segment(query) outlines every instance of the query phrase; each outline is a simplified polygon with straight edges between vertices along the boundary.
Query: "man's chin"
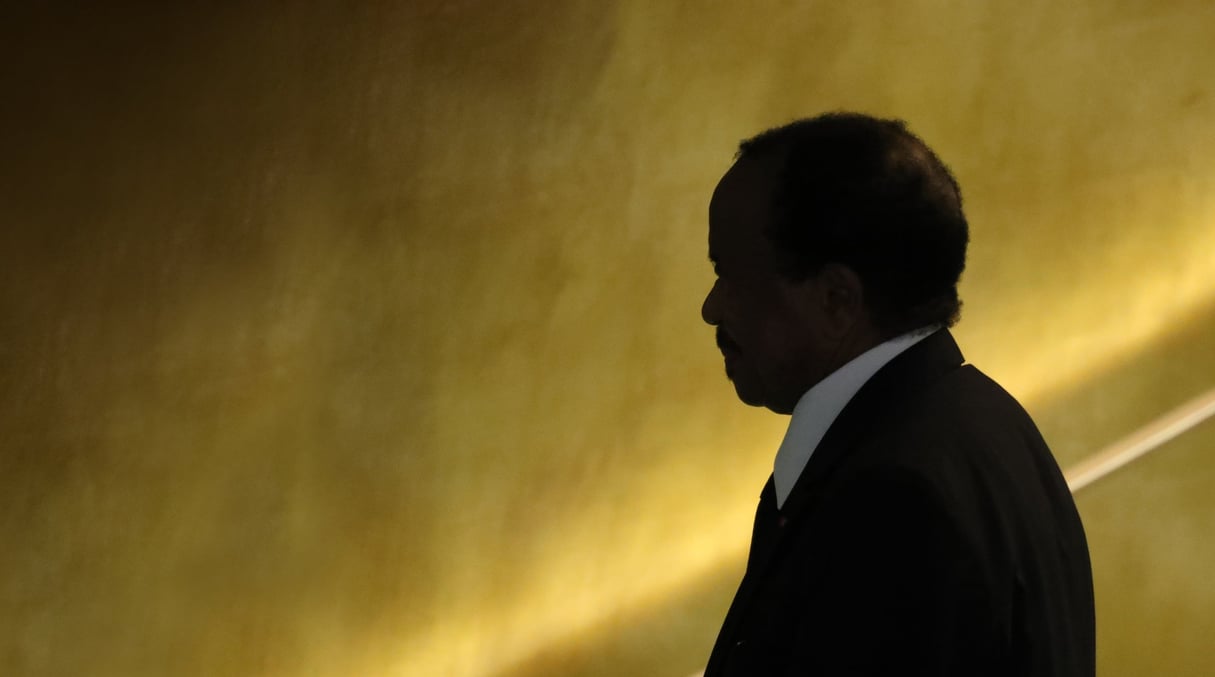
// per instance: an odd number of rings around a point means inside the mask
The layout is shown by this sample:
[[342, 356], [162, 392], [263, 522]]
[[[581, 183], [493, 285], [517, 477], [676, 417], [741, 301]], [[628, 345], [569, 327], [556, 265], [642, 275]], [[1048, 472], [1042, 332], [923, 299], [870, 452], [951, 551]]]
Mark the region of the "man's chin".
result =
[[776, 414], [790, 415], [797, 401], [786, 402], [774, 401], [769, 391], [753, 387], [754, 383], [741, 383], [734, 381], [736, 395], [741, 402], [749, 406], [760, 408], [765, 408]]
[[755, 372], [746, 368], [747, 366], [738, 354], [729, 354], [726, 358], [726, 374], [734, 387], [738, 398], [745, 404], [756, 407], [765, 407], [767, 401], [764, 390], [760, 385], [761, 381]]
[[734, 384], [737, 395], [740, 401], [749, 406], [760, 407], [765, 406], [765, 400], [756, 389], [748, 387], [745, 383], [740, 385], [736, 380]]

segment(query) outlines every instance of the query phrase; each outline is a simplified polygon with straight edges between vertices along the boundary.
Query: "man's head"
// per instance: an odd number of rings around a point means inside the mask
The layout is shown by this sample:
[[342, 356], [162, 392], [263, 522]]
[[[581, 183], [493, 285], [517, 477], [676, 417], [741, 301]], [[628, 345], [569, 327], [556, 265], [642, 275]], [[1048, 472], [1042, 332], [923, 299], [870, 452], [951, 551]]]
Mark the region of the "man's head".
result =
[[727, 372], [743, 402], [788, 414], [806, 390], [860, 353], [887, 339], [923, 326], [955, 324], [961, 308], [956, 286], [964, 266], [968, 232], [957, 184], [945, 165], [903, 123], [854, 114], [828, 114], [770, 130], [741, 143], [737, 160], [716, 187], [709, 209], [709, 250], [718, 278], [702, 305], [703, 320], [717, 328], [717, 340], [726, 355]]

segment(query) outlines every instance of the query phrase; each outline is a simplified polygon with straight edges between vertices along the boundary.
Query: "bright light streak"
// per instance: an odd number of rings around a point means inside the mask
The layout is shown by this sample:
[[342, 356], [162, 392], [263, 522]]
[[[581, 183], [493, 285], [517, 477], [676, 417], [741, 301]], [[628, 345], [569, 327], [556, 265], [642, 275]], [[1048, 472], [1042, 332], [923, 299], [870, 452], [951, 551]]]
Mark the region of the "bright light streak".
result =
[[1215, 415], [1215, 388], [1157, 419], [1118, 442], [1076, 464], [1065, 473], [1072, 491], [1076, 492], [1150, 452]]

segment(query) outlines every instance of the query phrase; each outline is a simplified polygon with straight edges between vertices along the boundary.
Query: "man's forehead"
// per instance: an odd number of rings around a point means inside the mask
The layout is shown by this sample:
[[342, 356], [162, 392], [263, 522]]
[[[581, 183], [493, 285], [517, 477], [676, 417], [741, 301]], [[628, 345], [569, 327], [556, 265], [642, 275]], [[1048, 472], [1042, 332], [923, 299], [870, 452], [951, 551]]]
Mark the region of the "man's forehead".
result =
[[709, 203], [709, 216], [711, 240], [713, 231], [725, 229], [732, 230], [746, 225], [755, 226], [757, 220], [765, 219], [769, 209], [774, 172], [769, 160], [743, 157], [734, 163], [717, 184]]

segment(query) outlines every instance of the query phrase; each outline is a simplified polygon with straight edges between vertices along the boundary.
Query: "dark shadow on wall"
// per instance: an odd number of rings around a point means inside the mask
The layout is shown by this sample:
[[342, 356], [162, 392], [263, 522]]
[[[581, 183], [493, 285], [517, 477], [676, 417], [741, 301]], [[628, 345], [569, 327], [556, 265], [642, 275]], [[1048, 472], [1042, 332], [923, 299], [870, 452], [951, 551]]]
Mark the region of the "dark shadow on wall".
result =
[[[1215, 385], [1215, 298], [1154, 343], [1088, 381], [1027, 404], [1064, 469]], [[650, 675], [657, 677], [686, 677], [702, 670], [741, 574], [743, 561], [723, 562], [719, 569], [674, 594], [668, 603], [633, 614], [615, 615], [600, 626], [570, 635], [499, 673], [495, 677]]]

